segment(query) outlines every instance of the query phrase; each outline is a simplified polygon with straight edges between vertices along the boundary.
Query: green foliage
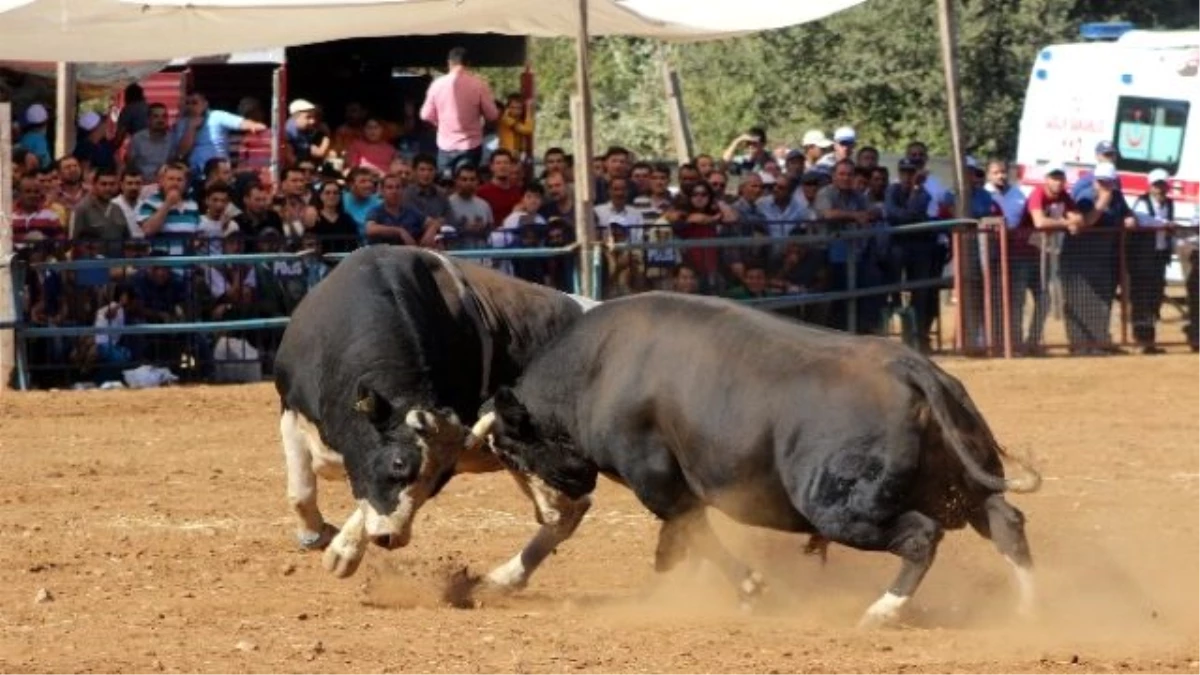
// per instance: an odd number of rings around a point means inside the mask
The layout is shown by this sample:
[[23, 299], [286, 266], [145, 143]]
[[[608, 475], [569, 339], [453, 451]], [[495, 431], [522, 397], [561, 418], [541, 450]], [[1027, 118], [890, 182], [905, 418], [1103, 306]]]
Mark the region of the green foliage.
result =
[[[659, 60], [664, 54], [680, 73], [688, 115], [698, 152], [719, 153], [731, 139], [755, 124], [766, 126], [772, 144], [795, 144], [806, 129], [853, 125], [864, 140], [893, 152], [912, 139], [925, 140], [936, 154], [949, 154], [950, 144], [935, 1], [927, 0], [869, 0], [862, 5], [815, 23], [730, 40], [665, 46], [634, 38], [596, 38], [591, 46], [595, 147], [601, 153], [607, 145], [621, 144], [643, 156], [673, 156]], [[1141, 27], [1196, 28], [1198, 12], [1195, 0], [1148, 0], [1139, 4], [1121, 0], [957, 0], [959, 31], [958, 53], [965, 142], [970, 153], [1011, 155], [1015, 150], [1017, 130], [1030, 68], [1039, 49], [1050, 43], [1076, 41], [1080, 22], [1127, 19]], [[534, 39], [529, 50], [538, 85], [537, 148], [571, 144], [569, 99], [575, 88], [575, 49], [571, 40]], [[515, 90], [519, 69], [497, 69], [487, 73], [498, 93]]]

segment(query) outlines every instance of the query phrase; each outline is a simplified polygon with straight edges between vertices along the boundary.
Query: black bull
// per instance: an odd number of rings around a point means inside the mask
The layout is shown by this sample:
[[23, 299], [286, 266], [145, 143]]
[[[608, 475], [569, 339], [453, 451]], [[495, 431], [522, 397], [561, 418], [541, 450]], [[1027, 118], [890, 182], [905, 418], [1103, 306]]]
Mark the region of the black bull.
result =
[[[580, 317], [591, 302], [496, 273], [479, 265], [455, 262], [435, 253], [406, 247], [375, 246], [355, 251], [305, 297], [293, 313], [275, 361], [275, 381], [282, 405], [280, 428], [287, 469], [288, 496], [297, 517], [299, 541], [304, 548], [325, 550], [323, 563], [338, 576], [353, 575], [370, 540], [389, 549], [407, 544], [413, 518], [424, 501], [435, 495], [455, 473], [501, 471], [503, 467], [468, 431], [482, 402], [502, 384], [512, 384], [536, 353]], [[358, 506], [339, 530], [326, 523], [317, 505], [317, 476], [333, 479], [347, 477]], [[496, 584], [519, 587], [550, 550], [543, 545], [548, 535], [540, 533], [522, 553], [489, 577]], [[544, 501], [517, 476], [522, 489], [541, 509]]]
[[475, 430], [488, 436], [493, 449], [512, 470], [527, 474], [564, 503], [588, 499], [600, 472], [628, 486], [662, 522], [655, 567], [669, 570], [690, 548], [720, 566], [748, 596], [757, 592], [762, 581], [718, 543], [702, 512], [713, 505], [741, 523], [787, 531], [804, 532], [858, 549], [891, 551], [904, 561], [897, 579], [863, 617], [866, 625], [891, 620], [914, 592], [931, 564], [944, 530], [970, 526], [993, 542], [1016, 568], [1023, 610], [1032, 608], [1032, 562], [1020, 511], [1005, 501], [1004, 491], [1036, 491], [1041, 478], [1030, 468], [1022, 479], [1004, 479], [1001, 448], [961, 384], [923, 356], [895, 342], [814, 328], [725, 301], [660, 292], [607, 302], [583, 317], [529, 366], [515, 389], [501, 388]]

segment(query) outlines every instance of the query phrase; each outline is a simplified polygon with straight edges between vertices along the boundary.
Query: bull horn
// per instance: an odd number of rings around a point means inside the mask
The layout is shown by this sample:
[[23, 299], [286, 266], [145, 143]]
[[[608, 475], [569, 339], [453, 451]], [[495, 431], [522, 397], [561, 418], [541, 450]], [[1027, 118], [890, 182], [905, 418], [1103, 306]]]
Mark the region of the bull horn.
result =
[[488, 412], [479, 419], [475, 424], [468, 435], [466, 446], [473, 449], [485, 442], [495, 424], [496, 416], [496, 412]]

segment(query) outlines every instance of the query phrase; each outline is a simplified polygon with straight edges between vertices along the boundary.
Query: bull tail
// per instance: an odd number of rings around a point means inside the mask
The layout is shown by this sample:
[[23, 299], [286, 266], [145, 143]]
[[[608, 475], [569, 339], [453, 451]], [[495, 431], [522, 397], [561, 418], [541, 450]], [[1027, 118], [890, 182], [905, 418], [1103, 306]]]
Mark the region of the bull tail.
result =
[[[1039, 489], [1042, 481], [1041, 475], [1027, 461], [1004, 452], [996, 441], [981, 414], [971, 401], [964, 388], [953, 378], [939, 376], [936, 367], [909, 357], [900, 359], [898, 363], [909, 383], [923, 394], [929, 406], [934, 419], [939, 426], [943, 437], [963, 465], [968, 475], [983, 487], [999, 492], [1006, 491], [1021, 493], [1031, 493]], [[951, 405], [956, 405], [978, 425], [982, 436], [987, 439], [987, 444], [1002, 457], [1011, 460], [1021, 468], [1025, 475], [1009, 478], [993, 475], [982, 468], [952, 415]], [[948, 388], [954, 395], [953, 400], [946, 396]]]

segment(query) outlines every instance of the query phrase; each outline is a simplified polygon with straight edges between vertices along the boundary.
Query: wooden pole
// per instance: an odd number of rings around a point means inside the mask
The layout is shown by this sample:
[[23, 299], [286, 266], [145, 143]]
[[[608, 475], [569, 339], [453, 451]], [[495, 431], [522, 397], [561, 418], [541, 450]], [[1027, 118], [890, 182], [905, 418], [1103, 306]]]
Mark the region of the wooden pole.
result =
[[592, 173], [593, 141], [592, 107], [590, 84], [588, 14], [588, 0], [578, 0], [579, 21], [576, 44], [576, 77], [578, 108], [574, 126], [575, 158], [575, 197], [576, 240], [579, 245], [579, 264], [582, 295], [598, 299], [601, 289], [594, 288], [590, 269], [594, 210], [593, 205], [593, 187], [594, 177]]
[[682, 164], [692, 161], [694, 154], [693, 138], [690, 131], [690, 127], [683, 101], [681, 83], [677, 72], [671, 67], [665, 46], [660, 46], [658, 52], [660, 67], [663, 79], [664, 91], [667, 98], [669, 120], [678, 162]]
[[961, 119], [961, 101], [958, 80], [957, 53], [956, 49], [957, 33], [954, 0], [938, 0], [938, 18], [942, 56], [947, 92], [947, 112], [950, 124], [953, 158], [955, 189], [957, 197], [957, 218], [969, 218], [970, 197], [968, 190], [964, 161], [965, 157]]
[[74, 63], [64, 62], [57, 62], [56, 71], [56, 102], [55, 125], [55, 159], [73, 153], [75, 144], [77, 108], [76, 101], [76, 71]]
[[[0, 323], [16, 321], [18, 309], [15, 305], [13, 295], [13, 271], [11, 267], [13, 247], [12, 214], [13, 181], [12, 166], [12, 108], [9, 102], [0, 103]], [[10, 329], [0, 330], [0, 375], [3, 379], [0, 390], [6, 389], [11, 384], [16, 355], [14, 331]]]

